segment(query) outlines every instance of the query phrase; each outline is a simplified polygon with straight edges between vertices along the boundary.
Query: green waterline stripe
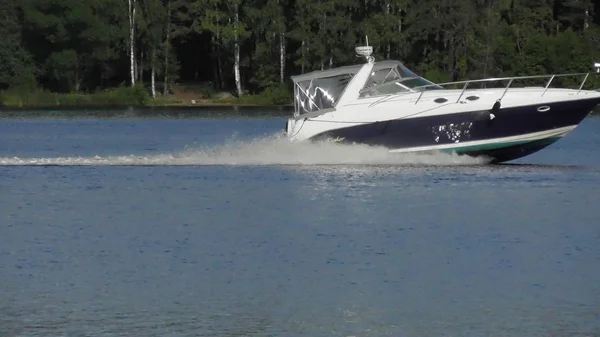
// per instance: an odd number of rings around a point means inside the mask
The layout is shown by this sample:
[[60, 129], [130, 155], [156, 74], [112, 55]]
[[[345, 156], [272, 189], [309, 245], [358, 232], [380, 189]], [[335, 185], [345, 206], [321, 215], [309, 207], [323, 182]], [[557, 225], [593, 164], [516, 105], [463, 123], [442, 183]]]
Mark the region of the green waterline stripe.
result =
[[535, 140], [528, 140], [514, 141], [494, 143], [485, 144], [468, 146], [454, 148], [441, 150], [443, 152], [457, 152], [455, 153], [469, 152], [487, 150], [492, 150], [504, 148], [514, 146], [526, 144], [532, 145], [551, 144], [562, 138], [558, 136], [541, 139]]

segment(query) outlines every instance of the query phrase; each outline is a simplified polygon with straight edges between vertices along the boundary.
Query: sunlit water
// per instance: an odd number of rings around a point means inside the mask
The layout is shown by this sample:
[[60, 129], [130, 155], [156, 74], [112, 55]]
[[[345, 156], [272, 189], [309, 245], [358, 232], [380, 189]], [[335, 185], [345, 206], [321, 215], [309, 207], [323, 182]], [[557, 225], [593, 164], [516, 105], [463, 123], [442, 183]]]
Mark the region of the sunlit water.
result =
[[507, 165], [486, 165], [483, 160], [441, 154], [428, 156], [390, 155], [385, 149], [327, 143], [293, 145], [277, 135], [285, 123], [283, 118], [177, 119], [0, 119], [0, 336], [496, 336], [596, 336], [600, 335], [600, 119], [590, 118], [566, 138], [539, 153]]

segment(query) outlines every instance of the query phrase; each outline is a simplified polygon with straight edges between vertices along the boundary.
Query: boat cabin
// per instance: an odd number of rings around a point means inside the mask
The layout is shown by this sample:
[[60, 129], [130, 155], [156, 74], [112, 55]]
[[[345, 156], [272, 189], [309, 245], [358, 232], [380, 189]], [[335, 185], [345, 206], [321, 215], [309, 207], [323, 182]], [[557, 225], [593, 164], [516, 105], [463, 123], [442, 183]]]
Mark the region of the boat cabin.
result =
[[[346, 66], [320, 71], [316, 71], [291, 77], [294, 84], [294, 113], [296, 117], [310, 113], [318, 112], [323, 113], [334, 108], [342, 96], [351, 81], [361, 69], [370, 64], [357, 64], [359, 65]], [[386, 95], [416, 92], [436, 85], [435, 84], [415, 74], [399, 61], [382, 61], [374, 63], [370, 75], [361, 87], [358, 98], [363, 98]]]

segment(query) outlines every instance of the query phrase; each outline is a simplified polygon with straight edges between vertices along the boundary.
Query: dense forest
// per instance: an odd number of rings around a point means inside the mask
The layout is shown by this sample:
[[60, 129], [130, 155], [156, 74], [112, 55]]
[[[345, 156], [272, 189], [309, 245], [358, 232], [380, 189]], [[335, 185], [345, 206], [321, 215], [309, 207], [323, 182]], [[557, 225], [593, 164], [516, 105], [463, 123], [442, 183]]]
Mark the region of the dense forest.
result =
[[0, 0], [2, 47], [0, 51], [0, 90], [44, 90], [53, 92], [80, 93], [96, 92], [115, 87], [141, 85], [154, 97], [169, 94], [176, 83], [199, 83], [214, 91], [229, 91], [237, 95], [259, 93], [268, 90], [289, 90], [289, 76], [313, 70], [363, 62], [352, 51], [367, 35], [378, 59], [399, 59], [419, 73], [435, 81], [457, 80], [472, 77], [589, 71], [594, 61], [600, 61], [600, 1], [582, 0], [248, 0]]

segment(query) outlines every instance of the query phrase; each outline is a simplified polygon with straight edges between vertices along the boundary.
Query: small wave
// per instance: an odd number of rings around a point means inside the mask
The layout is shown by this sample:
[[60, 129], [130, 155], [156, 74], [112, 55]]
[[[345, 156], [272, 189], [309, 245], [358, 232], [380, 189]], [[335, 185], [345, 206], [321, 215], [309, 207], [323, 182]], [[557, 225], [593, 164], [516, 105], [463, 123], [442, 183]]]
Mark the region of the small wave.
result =
[[387, 148], [357, 144], [344, 144], [328, 141], [296, 143], [279, 136], [254, 139], [249, 141], [230, 140], [223, 144], [214, 146], [202, 146], [175, 153], [142, 156], [136, 155], [75, 157], [48, 157], [38, 158], [0, 157], [0, 165], [7, 166], [163, 166], [170, 165], [203, 166], [232, 165], [248, 166], [271, 165], [474, 165], [485, 164], [490, 161], [486, 158], [477, 158], [446, 153], [425, 154], [395, 153], [390, 153]]

